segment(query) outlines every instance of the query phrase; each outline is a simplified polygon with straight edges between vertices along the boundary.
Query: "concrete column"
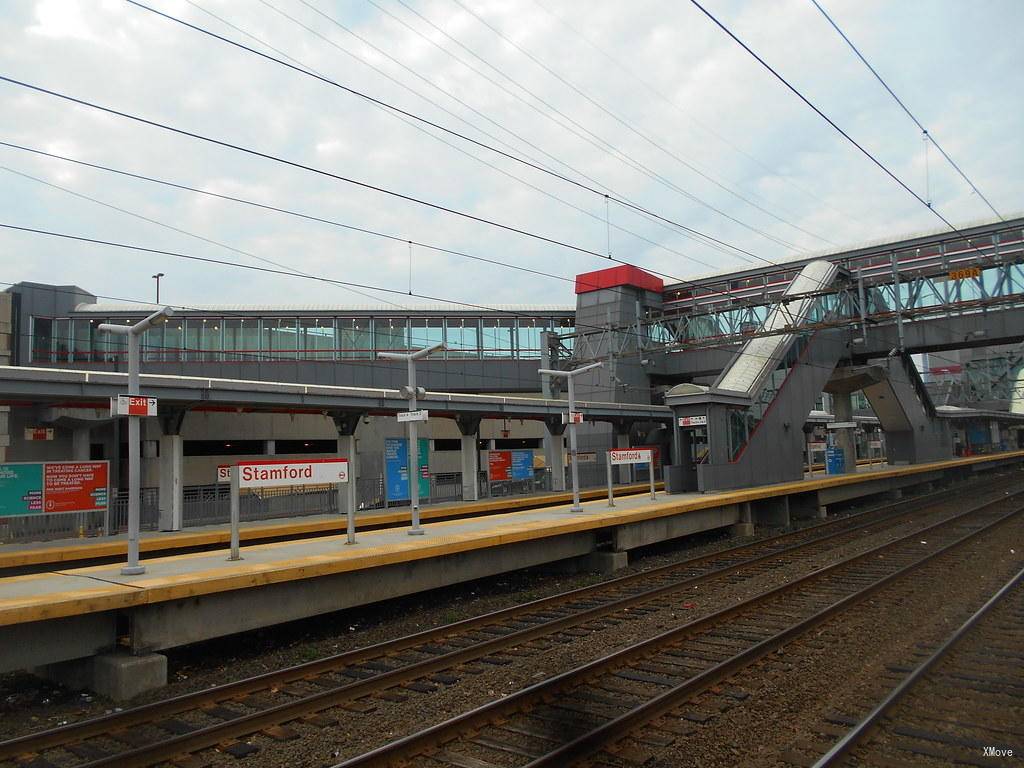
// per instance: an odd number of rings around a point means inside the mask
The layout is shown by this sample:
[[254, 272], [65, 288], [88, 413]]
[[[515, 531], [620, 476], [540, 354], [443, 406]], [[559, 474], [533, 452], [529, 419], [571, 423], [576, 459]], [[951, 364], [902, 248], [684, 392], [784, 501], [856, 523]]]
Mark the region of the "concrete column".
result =
[[74, 428], [72, 436], [72, 460], [77, 461], [88, 461], [90, 457], [90, 442], [91, 430], [89, 426]]
[[[618, 472], [617, 482], [624, 484], [636, 481], [632, 475], [633, 469], [633, 465], [619, 465]], [[628, 425], [623, 433], [616, 429], [615, 440], [615, 447], [618, 449], [626, 449], [630, 448], [629, 431]]]
[[739, 519], [732, 527], [732, 533], [734, 536], [747, 537], [754, 535], [754, 529], [751, 504], [750, 502], [741, 502], [739, 505]]
[[546, 434], [550, 437], [550, 455], [548, 462], [552, 477], [552, 491], [566, 491], [565, 472], [566, 451], [564, 433], [566, 425], [561, 423], [561, 417], [545, 417]]
[[461, 458], [462, 500], [467, 501], [475, 501], [479, 499], [478, 475], [479, 471], [479, 434], [480, 418], [471, 416], [456, 416], [456, 422], [461, 434]]
[[174, 531], [181, 530], [183, 526], [183, 438], [178, 433], [160, 436], [159, 479], [159, 526], [161, 531]]
[[[834, 430], [836, 447], [842, 449], [844, 453], [844, 473], [851, 473], [856, 471], [856, 452], [855, 429], [842, 428]], [[844, 393], [838, 394], [832, 393], [835, 421], [840, 422], [853, 422], [852, 393]]]

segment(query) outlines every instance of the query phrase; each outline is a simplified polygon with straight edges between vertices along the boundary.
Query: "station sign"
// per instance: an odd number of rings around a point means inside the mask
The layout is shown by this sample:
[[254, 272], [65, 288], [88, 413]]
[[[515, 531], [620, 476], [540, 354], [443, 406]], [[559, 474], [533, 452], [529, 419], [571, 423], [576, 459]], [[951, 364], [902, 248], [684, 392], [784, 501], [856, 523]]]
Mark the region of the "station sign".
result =
[[229, 483], [231, 479], [231, 465], [218, 465], [216, 473], [216, 483]]
[[652, 454], [649, 449], [613, 449], [609, 451], [609, 462], [613, 465], [640, 464], [645, 464], [651, 462]]
[[582, 424], [584, 420], [584, 414], [581, 412], [570, 412], [561, 414], [563, 424]]
[[706, 415], [698, 415], [696, 416], [687, 416], [678, 418], [678, 426], [684, 428], [700, 426], [706, 426], [708, 422]]
[[[597, 452], [593, 451], [577, 451], [576, 458], [578, 464], [597, 464]], [[571, 458], [570, 452], [565, 452], [565, 461], [567, 467], [570, 464]]]
[[24, 430], [24, 439], [27, 441], [50, 441], [54, 440], [54, 428], [34, 428], [26, 427]]
[[345, 483], [349, 482], [348, 459], [332, 458], [325, 459], [252, 461], [238, 462], [239, 488], [277, 487], [307, 485], [319, 485]]
[[151, 397], [123, 395], [110, 398], [110, 416], [130, 416], [149, 417], [157, 415], [157, 398]]
[[856, 428], [857, 426], [856, 422], [852, 421], [848, 421], [840, 422], [839, 421], [826, 423], [826, 427], [829, 429], [839, 429]]
[[415, 411], [399, 411], [397, 414], [397, 421], [401, 423], [404, 422], [424, 422], [428, 421], [429, 415], [429, 410], [417, 410]]
[[0, 464], [0, 517], [49, 513], [61, 513], [105, 511], [108, 507], [108, 493], [109, 461], [75, 462], [10, 463]]

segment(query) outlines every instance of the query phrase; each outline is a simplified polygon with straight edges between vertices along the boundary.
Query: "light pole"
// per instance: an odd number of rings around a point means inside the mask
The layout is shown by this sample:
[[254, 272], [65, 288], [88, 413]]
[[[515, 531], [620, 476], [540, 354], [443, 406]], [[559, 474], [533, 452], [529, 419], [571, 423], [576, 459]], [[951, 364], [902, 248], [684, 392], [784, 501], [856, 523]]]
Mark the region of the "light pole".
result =
[[576, 423], [574, 419], [575, 413], [575, 401], [574, 380], [577, 375], [601, 367], [604, 363], [596, 362], [571, 370], [538, 369], [538, 373], [567, 379], [568, 393], [568, 408], [569, 412], [568, 421], [570, 440], [570, 458], [573, 499], [572, 512], [578, 512], [582, 511], [580, 504], [578, 475]]
[[163, 272], [159, 272], [151, 277], [156, 280], [156, 298], [155, 300], [156, 304], [160, 304], [160, 279], [165, 276]]
[[[378, 358], [393, 360], [405, 360], [408, 366], [408, 385], [400, 390], [409, 401], [409, 413], [417, 411], [417, 398], [425, 395], [425, 390], [416, 386], [416, 373], [415, 364], [417, 360], [424, 358], [436, 351], [446, 349], [444, 342], [410, 353], [378, 352]], [[412, 513], [412, 526], [408, 533], [410, 535], [423, 535], [424, 532], [420, 526], [419, 509], [419, 472], [418, 461], [417, 420], [411, 418], [408, 422], [409, 448], [408, 452], [409, 470], [410, 498]]]
[[[139, 564], [140, 495], [140, 429], [139, 416], [128, 415], [129, 493], [128, 507], [129, 519], [129, 533], [128, 564], [121, 571], [122, 575], [138, 575], [145, 572], [145, 567]], [[127, 336], [128, 350], [128, 396], [139, 396], [140, 337], [149, 329], [162, 324], [174, 313], [170, 307], [165, 307], [131, 326], [124, 326], [109, 324], [100, 324], [97, 331]]]

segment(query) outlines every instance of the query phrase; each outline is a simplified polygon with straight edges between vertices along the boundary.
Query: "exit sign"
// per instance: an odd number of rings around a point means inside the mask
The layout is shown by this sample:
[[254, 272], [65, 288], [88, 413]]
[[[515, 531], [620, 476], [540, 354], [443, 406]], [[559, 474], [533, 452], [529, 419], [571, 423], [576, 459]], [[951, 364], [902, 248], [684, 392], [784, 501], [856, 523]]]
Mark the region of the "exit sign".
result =
[[157, 415], [157, 398], [139, 396], [119, 395], [110, 399], [110, 416], [133, 416], [148, 417]]

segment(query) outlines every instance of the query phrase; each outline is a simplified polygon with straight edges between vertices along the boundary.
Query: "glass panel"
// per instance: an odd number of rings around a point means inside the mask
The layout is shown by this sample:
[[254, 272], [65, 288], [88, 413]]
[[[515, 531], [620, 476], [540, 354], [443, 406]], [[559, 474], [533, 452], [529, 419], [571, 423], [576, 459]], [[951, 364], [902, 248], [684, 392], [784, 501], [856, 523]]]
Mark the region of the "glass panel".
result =
[[366, 318], [337, 318], [339, 356], [343, 359], [365, 359], [373, 357], [372, 340], [370, 328], [370, 320]]
[[51, 350], [53, 342], [53, 322], [50, 318], [32, 317], [32, 353], [31, 358], [33, 362], [49, 362], [51, 357]]
[[409, 334], [410, 344], [413, 349], [423, 349], [443, 342], [445, 338], [442, 318], [409, 318]]
[[171, 318], [166, 324], [164, 330], [164, 360], [170, 362], [175, 362], [185, 359], [184, 354], [182, 350], [184, 342], [184, 320]]
[[148, 329], [140, 340], [140, 359], [145, 362], [159, 362], [163, 359], [164, 335], [165, 329], [163, 325]]
[[377, 351], [402, 350], [407, 349], [406, 336], [406, 318], [374, 318], [374, 346]]
[[70, 360], [71, 356], [70, 352], [72, 344], [71, 323], [70, 319], [56, 319], [53, 323], [54, 360], [57, 362], [66, 362]]
[[[574, 318], [566, 318], [556, 318], [554, 322], [554, 332], [560, 335], [571, 334], [575, 333]], [[562, 344], [571, 352], [574, 342], [574, 338], [562, 339]]]
[[479, 318], [447, 318], [447, 341], [449, 349], [448, 357], [466, 358], [479, 356]]
[[89, 361], [91, 356], [92, 334], [95, 322], [87, 319], [75, 319], [73, 322], [73, 359], [76, 361]]
[[327, 360], [334, 359], [335, 353], [335, 334], [333, 322], [333, 318], [308, 318], [300, 321], [301, 334], [300, 347], [300, 357], [307, 359], [320, 360]]
[[268, 318], [263, 320], [262, 332], [262, 358], [270, 360], [295, 359], [298, 346], [297, 324], [295, 319], [285, 318]]
[[197, 361], [202, 359], [200, 349], [200, 340], [202, 321], [197, 318], [187, 318], [185, 323], [182, 359], [188, 361]]
[[539, 359], [541, 355], [541, 333], [544, 329], [545, 321], [534, 318], [519, 318], [517, 332], [517, 356], [521, 359]]
[[482, 324], [481, 346], [485, 357], [494, 357], [507, 358], [512, 356], [513, 344], [515, 329], [515, 321], [511, 318], [483, 318]]

